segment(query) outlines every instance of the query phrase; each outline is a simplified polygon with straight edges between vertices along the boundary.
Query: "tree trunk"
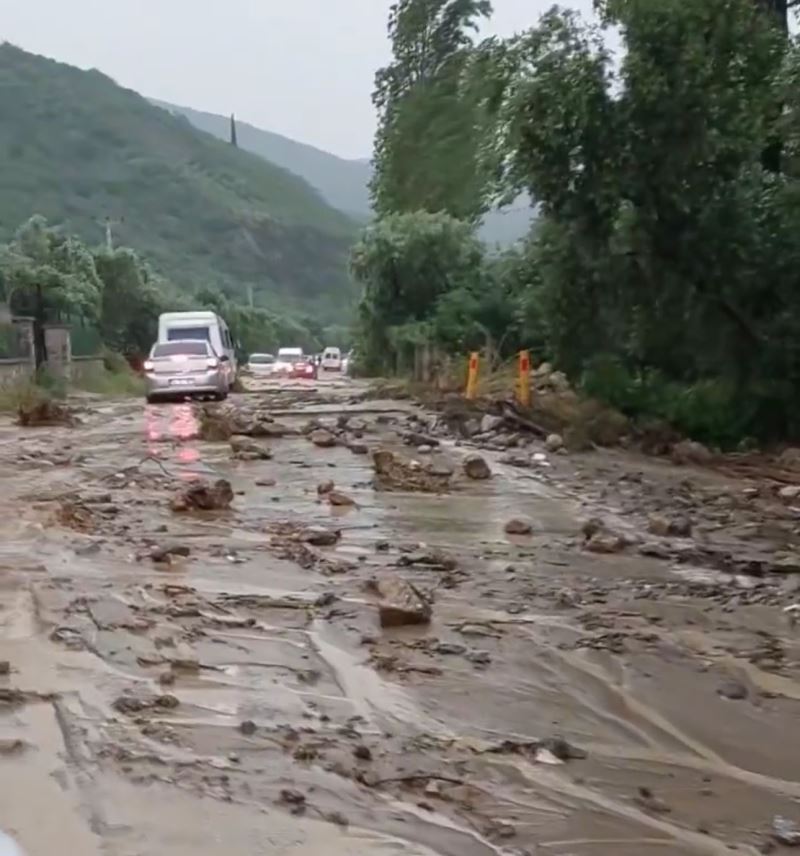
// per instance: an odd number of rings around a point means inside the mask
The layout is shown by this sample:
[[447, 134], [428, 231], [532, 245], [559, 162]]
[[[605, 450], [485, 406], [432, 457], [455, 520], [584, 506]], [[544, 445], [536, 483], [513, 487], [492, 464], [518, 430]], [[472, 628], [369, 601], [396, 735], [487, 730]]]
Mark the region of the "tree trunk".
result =
[[35, 364], [37, 370], [47, 363], [48, 358], [46, 345], [44, 328], [45, 320], [45, 312], [43, 295], [41, 285], [37, 285], [36, 290], [36, 298], [33, 329], [35, 356]]

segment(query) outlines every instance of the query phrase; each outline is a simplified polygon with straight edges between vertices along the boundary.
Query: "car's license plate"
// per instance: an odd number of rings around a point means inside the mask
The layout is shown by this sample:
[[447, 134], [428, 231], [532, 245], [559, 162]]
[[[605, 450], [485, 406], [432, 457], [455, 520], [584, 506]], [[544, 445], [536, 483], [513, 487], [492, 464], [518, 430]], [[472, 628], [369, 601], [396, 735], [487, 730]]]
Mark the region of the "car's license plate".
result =
[[169, 380], [169, 385], [184, 386], [192, 384], [192, 379], [188, 378], [173, 378]]

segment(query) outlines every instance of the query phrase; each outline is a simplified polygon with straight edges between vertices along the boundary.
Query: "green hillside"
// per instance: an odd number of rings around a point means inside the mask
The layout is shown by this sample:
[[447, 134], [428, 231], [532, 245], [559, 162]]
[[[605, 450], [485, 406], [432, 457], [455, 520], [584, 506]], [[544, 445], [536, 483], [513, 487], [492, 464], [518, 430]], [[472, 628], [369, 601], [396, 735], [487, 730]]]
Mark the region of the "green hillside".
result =
[[134, 247], [184, 290], [210, 286], [241, 298], [251, 287], [258, 304], [308, 307], [309, 302], [341, 312], [352, 294], [346, 271], [347, 254], [357, 227], [349, 218], [326, 203], [314, 188], [289, 171], [198, 131], [184, 118], [176, 117], [96, 71], [84, 71], [0, 44], [0, 241], [8, 238], [19, 224], [36, 211], [94, 243], [103, 239], [105, 218], [111, 218], [115, 241]]
[[[369, 192], [368, 187], [371, 175], [370, 159], [348, 160], [272, 132], [261, 129], [237, 120], [237, 136], [240, 147], [289, 170], [316, 188], [330, 205], [359, 220], [366, 221], [371, 217]], [[486, 242], [507, 245], [527, 235], [534, 215], [526, 198], [522, 197], [506, 210], [488, 212], [479, 233]], [[154, 101], [157, 105], [186, 118], [196, 127], [220, 139], [228, 140], [230, 132], [230, 119], [226, 117], [185, 107]]]

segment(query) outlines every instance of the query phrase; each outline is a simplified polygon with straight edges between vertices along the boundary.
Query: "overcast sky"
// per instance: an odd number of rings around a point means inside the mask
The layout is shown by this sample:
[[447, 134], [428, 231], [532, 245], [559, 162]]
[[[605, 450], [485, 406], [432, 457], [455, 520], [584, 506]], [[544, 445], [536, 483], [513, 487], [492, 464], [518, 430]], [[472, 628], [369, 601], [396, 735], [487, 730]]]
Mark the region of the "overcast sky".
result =
[[[390, 0], [141, 0], [0, 0], [0, 40], [12, 42], [21, 48], [85, 68], [95, 67], [142, 94], [185, 106], [225, 114], [234, 112], [243, 120], [347, 157], [369, 156], [375, 123], [370, 97], [375, 70], [387, 61], [386, 21]], [[494, 0], [495, 14], [488, 32], [506, 35], [532, 25], [553, 0]], [[562, 4], [589, 11], [593, 0], [564, 0]]]

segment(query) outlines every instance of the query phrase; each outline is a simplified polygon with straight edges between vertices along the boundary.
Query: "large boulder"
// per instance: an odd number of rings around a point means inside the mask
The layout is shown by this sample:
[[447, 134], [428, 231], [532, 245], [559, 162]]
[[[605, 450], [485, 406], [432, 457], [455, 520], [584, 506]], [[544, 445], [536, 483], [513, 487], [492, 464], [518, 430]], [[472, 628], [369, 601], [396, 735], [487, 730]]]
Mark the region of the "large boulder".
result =
[[426, 624], [430, 622], [432, 614], [431, 604], [414, 585], [394, 575], [377, 581], [371, 586], [380, 598], [378, 606], [380, 623], [383, 628]]
[[485, 459], [479, 454], [474, 453], [465, 457], [463, 465], [464, 471], [468, 478], [475, 480], [485, 480], [491, 478], [492, 474], [491, 469]]

